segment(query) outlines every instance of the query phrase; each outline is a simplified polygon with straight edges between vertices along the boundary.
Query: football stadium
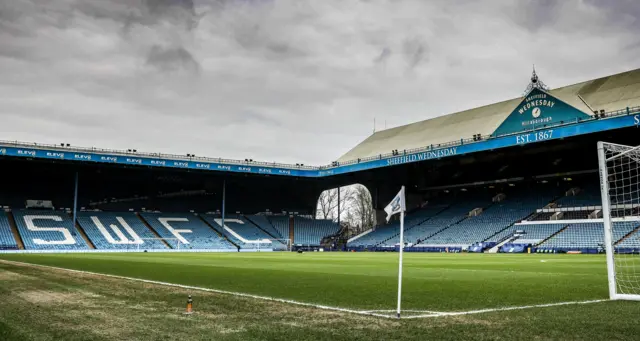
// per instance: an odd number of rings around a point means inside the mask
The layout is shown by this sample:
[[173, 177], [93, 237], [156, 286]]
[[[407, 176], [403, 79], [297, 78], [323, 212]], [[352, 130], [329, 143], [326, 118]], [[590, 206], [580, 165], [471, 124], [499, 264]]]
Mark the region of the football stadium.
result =
[[[125, 150], [115, 150], [11, 141], [0, 141], [0, 163], [5, 179], [0, 197], [0, 296], [0, 338], [5, 340], [200, 339], [519, 339], [637, 339], [640, 289], [640, 191], [638, 157], [640, 110], [640, 69], [549, 90], [534, 72], [522, 97], [377, 132], [334, 161], [318, 167]], [[317, 219], [318, 198], [323, 191], [359, 183], [369, 191], [377, 222], [374, 228], [355, 232], [339, 220]], [[403, 187], [405, 212], [387, 218], [385, 208]], [[397, 315], [399, 251], [403, 251], [401, 319]]]

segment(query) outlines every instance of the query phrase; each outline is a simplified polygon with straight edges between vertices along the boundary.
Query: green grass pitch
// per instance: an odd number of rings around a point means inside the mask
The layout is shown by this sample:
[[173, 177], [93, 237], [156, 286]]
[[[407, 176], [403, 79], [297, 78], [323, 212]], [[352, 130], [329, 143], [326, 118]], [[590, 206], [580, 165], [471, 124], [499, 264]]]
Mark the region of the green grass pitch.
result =
[[[284, 299], [356, 310], [390, 310], [396, 307], [398, 253], [99, 253], [82, 254], [2, 254], [1, 259], [173, 283]], [[403, 282], [403, 309], [455, 312], [562, 302], [606, 299], [608, 294], [605, 260], [603, 255], [547, 255], [459, 254], [405, 253]], [[593, 330], [612, 330], [606, 336], [610, 339], [640, 334], [640, 327], [635, 318], [640, 312], [640, 302], [603, 302], [591, 304], [506, 311], [457, 317], [461, 319], [486, 320], [497, 324], [503, 320], [522, 321], [522, 328], [509, 334], [510, 326], [478, 337], [489, 339], [506, 332], [501, 338], [509, 339], [516, 333], [526, 332], [539, 333], [538, 326], [551, 335], [576, 330], [565, 338], [570, 339], [587, 330], [578, 322], [601, 323]], [[427, 319], [394, 321], [419, 330], [454, 319], [454, 317], [436, 317]], [[0, 285], [3, 271], [16, 272], [19, 267], [0, 262]], [[446, 338], [456, 334], [455, 329], [438, 331], [435, 337]], [[556, 325], [554, 321], [573, 315], [573, 322]], [[0, 306], [0, 336], [4, 320], [8, 313]], [[55, 281], [70, 281], [79, 275], [68, 271], [66, 277]], [[137, 282], [118, 280], [130, 287], [148, 285]], [[5, 294], [18, 288], [15, 280], [10, 288], [0, 288]], [[386, 320], [373, 317], [352, 316], [344, 318]], [[368, 336], [344, 331], [353, 339]], [[227, 302], [242, 299], [226, 295]], [[273, 318], [266, 312], [262, 319], [268, 321]], [[172, 287], [163, 290], [183, 291]], [[238, 324], [249, 323], [239, 318]], [[227, 313], [233, 314], [233, 306]]]

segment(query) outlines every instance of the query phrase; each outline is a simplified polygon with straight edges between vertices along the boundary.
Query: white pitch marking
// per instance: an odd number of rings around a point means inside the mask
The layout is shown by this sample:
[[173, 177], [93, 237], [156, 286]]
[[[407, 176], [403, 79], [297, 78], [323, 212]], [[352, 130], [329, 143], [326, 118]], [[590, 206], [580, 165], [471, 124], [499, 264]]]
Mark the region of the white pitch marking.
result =
[[535, 308], [539, 308], [559, 306], [568, 305], [589, 304], [610, 301], [607, 299], [602, 299], [598, 300], [575, 301], [533, 305], [521, 306], [506, 307], [498, 308], [493, 308], [478, 310], [467, 311], [457, 312], [439, 312], [434, 315], [426, 315], [408, 316], [403, 318], [417, 318], [439, 316], [455, 316], [485, 313], [502, 311], [521, 310]]
[[[38, 264], [14, 261], [0, 260], [0, 262], [18, 265], [48, 268], [78, 273], [94, 275], [127, 280], [174, 287], [224, 294], [234, 296], [271, 301], [314, 308], [370, 316], [393, 319], [397, 319], [397, 317], [390, 315], [379, 314], [378, 312], [395, 312], [395, 310], [355, 310], [344, 308], [321, 305], [271, 297], [214, 289], [177, 284], [171, 283], [137, 278], [70, 269]], [[478, 310], [455, 312], [419, 311], [403, 310], [403, 312], [426, 312], [429, 314], [409, 316], [402, 316], [401, 319], [409, 319], [435, 317], [467, 315], [503, 311], [520, 310], [568, 305], [587, 304], [611, 301], [607, 299], [600, 299], [598, 300], [574, 301], [534, 305], [493, 308]]]
[[257, 299], [315, 308], [319, 309], [372, 316], [397, 319], [393, 316], [392, 316], [344, 308], [301, 302], [297, 301], [272, 297], [255, 295], [244, 293], [221, 290], [172, 283], [136, 278], [116, 275], [99, 273], [87, 271], [77, 270], [58, 267], [31, 263], [4, 260], [0, 260], [2, 262], [17, 265], [41, 267], [78, 273], [94, 275], [140, 282], [195, 290], [229, 295], [234, 296]]
[[[408, 312], [406, 313], [445, 313], [440, 311], [422, 310], [409, 310], [411, 309], [405, 310], [403, 308], [402, 313]], [[368, 312], [380, 313], [384, 312], [388, 313], [392, 312], [396, 314], [397, 310], [367, 310], [362, 312], [364, 312], [370, 313]]]

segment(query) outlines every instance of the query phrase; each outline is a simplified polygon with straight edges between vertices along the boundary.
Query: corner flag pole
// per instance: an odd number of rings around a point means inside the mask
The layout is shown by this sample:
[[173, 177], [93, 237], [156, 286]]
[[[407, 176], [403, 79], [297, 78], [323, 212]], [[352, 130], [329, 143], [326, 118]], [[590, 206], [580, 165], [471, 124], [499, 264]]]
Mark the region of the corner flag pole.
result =
[[[397, 318], [400, 319], [401, 307], [401, 302], [402, 280], [403, 257], [404, 239], [403, 241], [404, 221], [404, 207], [402, 207], [400, 214], [400, 235], [399, 258], [398, 282], [398, 290], [397, 313]], [[402, 188], [402, 193], [404, 196], [404, 185]]]

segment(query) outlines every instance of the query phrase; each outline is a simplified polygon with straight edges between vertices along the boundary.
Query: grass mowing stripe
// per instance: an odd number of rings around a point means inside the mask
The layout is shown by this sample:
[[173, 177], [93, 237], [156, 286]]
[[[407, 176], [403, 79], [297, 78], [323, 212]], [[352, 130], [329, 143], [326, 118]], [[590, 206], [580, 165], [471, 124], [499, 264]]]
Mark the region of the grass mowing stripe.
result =
[[388, 318], [392, 318], [389, 316], [372, 312], [348, 309], [303, 302], [272, 297], [259, 296], [246, 293], [234, 292], [229, 291], [198, 287], [143, 279], [114, 275], [78, 270], [64, 268], [45, 265], [21, 262], [4, 260], [0, 260], [0, 262], [16, 265], [41, 267], [84, 274], [88, 274], [113, 278], [132, 281], [182, 288], [228, 295], [249, 298], [271, 301], [301, 306], [334, 311]]
[[[276, 297], [301, 302], [306, 302], [355, 310], [384, 310], [395, 308], [397, 284], [397, 253], [308, 253], [300, 255], [294, 253], [232, 254], [122, 254], [88, 253], [68, 255], [0, 255], [0, 258], [72, 269], [234, 292], [242, 292], [257, 296]], [[405, 258], [406, 267], [403, 276], [403, 308], [453, 312], [570, 301], [584, 301], [608, 297], [605, 261], [603, 256], [586, 256], [556, 255], [543, 257], [559, 261], [541, 263], [538, 255], [519, 255], [415, 254], [408, 253]], [[497, 271], [467, 271], [474, 267], [480, 270], [484, 269]]]

